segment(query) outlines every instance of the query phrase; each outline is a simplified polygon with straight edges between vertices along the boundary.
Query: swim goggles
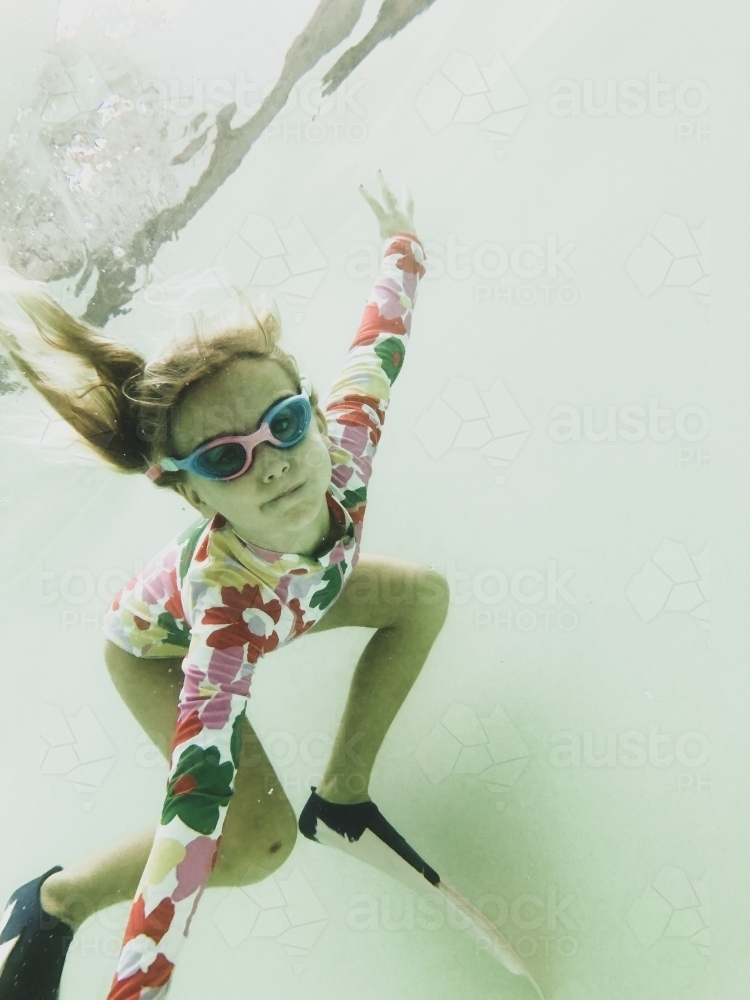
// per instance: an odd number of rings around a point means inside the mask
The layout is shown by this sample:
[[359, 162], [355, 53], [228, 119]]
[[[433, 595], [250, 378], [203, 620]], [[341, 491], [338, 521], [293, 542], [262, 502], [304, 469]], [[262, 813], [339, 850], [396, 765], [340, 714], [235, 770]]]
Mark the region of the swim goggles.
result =
[[228, 435], [214, 439], [200, 446], [184, 459], [165, 457], [146, 471], [146, 476], [153, 481], [163, 473], [183, 470], [205, 479], [220, 481], [228, 481], [243, 475], [251, 465], [253, 452], [258, 443], [267, 441], [276, 447], [286, 449], [294, 446], [304, 438], [311, 422], [312, 410], [309, 397], [313, 387], [304, 375], [301, 379], [301, 394], [279, 400], [263, 414], [258, 430], [249, 435]]

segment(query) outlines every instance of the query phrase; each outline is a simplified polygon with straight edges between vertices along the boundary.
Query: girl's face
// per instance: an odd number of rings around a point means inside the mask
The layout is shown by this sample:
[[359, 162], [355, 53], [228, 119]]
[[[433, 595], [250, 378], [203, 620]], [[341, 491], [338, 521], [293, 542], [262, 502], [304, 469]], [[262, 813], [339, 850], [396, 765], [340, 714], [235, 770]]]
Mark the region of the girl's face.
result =
[[[226, 482], [207, 480], [186, 472], [182, 495], [208, 518], [217, 512], [223, 515], [243, 539], [275, 551], [294, 552], [312, 548], [325, 536], [329, 526], [329, 514], [325, 494], [330, 482], [331, 461], [327, 446], [326, 427], [322, 414], [317, 407], [306, 435], [298, 444], [282, 450], [265, 441], [255, 447], [250, 468], [238, 478]], [[178, 408], [172, 429], [176, 457], [184, 457], [210, 439], [229, 434], [250, 434], [259, 428], [263, 414], [278, 400], [298, 394], [298, 387], [276, 361], [239, 356], [220, 372], [192, 386]]]

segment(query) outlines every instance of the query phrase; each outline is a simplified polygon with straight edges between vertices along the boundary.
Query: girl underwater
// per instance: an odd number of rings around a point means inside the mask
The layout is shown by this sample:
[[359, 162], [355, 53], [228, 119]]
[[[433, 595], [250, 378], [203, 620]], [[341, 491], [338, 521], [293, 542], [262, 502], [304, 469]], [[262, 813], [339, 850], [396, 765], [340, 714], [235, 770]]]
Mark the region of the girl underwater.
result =
[[[343, 366], [323, 404], [293, 358], [281, 349], [279, 316], [268, 300], [249, 323], [194, 335], [151, 362], [64, 311], [39, 284], [10, 278], [5, 285], [31, 319], [45, 346], [77, 360], [81, 377], [78, 388], [63, 387], [38, 368], [28, 331], [3, 319], [0, 337], [25, 377], [98, 454], [119, 471], [144, 474], [158, 486], [173, 489], [199, 511], [202, 519], [167, 545], [113, 600], [105, 621], [105, 660], [114, 684], [137, 720], [170, 763], [161, 821], [75, 864], [53, 868], [13, 892], [0, 923], [0, 1000], [55, 1000], [68, 948], [78, 926], [91, 914], [118, 901], [133, 901], [108, 1000], [164, 1000], [194, 913], [205, 887], [247, 885], [261, 880], [285, 863], [298, 833], [371, 863], [420, 893], [432, 888], [464, 913], [467, 929], [511, 971], [534, 980], [496, 926], [441, 878], [386, 820], [368, 794], [370, 774], [383, 739], [418, 675], [447, 615], [449, 595], [445, 578], [428, 568], [359, 551], [369, 480], [393, 384], [403, 364], [419, 282], [425, 271], [424, 247], [414, 230], [412, 197], [398, 201], [379, 172], [380, 198], [359, 189], [374, 212], [384, 244], [380, 270]], [[357, 625], [376, 630], [358, 660], [329, 763], [297, 819], [275, 772], [245, 714], [254, 669], [263, 656], [309, 632]], [[413, 595], [399, 604], [385, 598], [394, 592]]]

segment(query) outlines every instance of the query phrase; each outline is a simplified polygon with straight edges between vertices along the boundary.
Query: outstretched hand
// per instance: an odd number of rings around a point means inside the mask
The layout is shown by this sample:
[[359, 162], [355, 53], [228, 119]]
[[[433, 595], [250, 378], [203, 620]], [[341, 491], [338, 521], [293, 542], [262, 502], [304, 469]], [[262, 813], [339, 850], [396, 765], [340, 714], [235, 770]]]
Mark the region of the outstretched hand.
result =
[[416, 235], [413, 217], [414, 205], [412, 196], [404, 184], [401, 204], [397, 199], [385, 180], [381, 169], [377, 169], [377, 176], [381, 190], [380, 198], [369, 193], [362, 184], [358, 185], [360, 192], [372, 209], [378, 221], [381, 238], [386, 239], [396, 233], [403, 232]]

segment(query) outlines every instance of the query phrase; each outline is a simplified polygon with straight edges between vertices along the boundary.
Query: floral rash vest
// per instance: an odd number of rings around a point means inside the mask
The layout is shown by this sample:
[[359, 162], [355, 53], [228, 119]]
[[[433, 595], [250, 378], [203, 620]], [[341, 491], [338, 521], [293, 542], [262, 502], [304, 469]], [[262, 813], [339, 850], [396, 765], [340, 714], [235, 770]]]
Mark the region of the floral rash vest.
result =
[[341, 372], [322, 405], [331, 442], [332, 477], [325, 499], [342, 535], [329, 551], [317, 557], [266, 550], [241, 539], [221, 515], [199, 522], [172, 541], [113, 601], [105, 622], [106, 637], [130, 653], [147, 658], [182, 656], [184, 678], [161, 819], [132, 907], [108, 1000], [162, 1000], [167, 995], [178, 953], [216, 859], [226, 812], [232, 794], [241, 745], [243, 721], [254, 668], [263, 655], [287, 644], [311, 628], [333, 604], [358, 560], [368, 484], [392, 385], [403, 364], [419, 280], [425, 272], [423, 247], [416, 237], [399, 232], [385, 242], [380, 271]]

